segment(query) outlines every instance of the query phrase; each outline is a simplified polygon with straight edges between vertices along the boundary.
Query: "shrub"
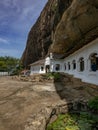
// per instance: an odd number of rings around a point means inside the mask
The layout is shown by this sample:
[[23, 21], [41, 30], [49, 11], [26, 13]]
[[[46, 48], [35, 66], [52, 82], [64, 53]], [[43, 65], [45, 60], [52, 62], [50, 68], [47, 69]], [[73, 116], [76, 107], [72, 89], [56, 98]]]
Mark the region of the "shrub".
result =
[[46, 76], [48, 79], [53, 79], [54, 78], [53, 73], [47, 73]]
[[54, 73], [54, 79], [60, 79], [60, 73]]
[[46, 77], [47, 75], [47, 78], [56, 80], [60, 79], [60, 73], [56, 73], [52, 72], [53, 73], [47, 73]]
[[92, 99], [88, 102], [88, 105], [91, 109], [98, 110], [98, 96]]

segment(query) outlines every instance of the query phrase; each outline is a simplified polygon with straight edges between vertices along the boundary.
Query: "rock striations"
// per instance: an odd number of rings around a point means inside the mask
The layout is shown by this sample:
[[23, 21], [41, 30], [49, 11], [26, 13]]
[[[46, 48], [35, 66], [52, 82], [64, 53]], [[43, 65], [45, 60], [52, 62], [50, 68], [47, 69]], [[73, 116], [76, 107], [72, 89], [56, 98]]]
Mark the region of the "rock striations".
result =
[[98, 37], [98, 0], [52, 0], [48, 0], [48, 1], [46, 5], [40, 15], [38, 19], [34, 25], [31, 29], [30, 34], [29, 32], [26, 48], [22, 56], [22, 61], [25, 67], [31, 63], [37, 61], [35, 60], [43, 59], [50, 51], [59, 54], [63, 54], [66, 56], [71, 53], [83, 46], [83, 45], [88, 43]]

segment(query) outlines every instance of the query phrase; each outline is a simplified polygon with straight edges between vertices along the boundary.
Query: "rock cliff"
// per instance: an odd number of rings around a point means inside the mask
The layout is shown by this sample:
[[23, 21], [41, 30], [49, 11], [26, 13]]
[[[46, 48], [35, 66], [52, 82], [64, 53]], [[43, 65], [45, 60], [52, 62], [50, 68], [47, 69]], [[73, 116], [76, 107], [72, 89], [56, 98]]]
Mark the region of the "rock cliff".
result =
[[44, 58], [48, 52], [48, 50], [53, 41], [53, 39], [52, 38], [55, 31], [56, 27], [60, 20], [64, 11], [68, 8], [71, 3], [72, 0], [48, 0], [47, 4], [46, 5], [40, 15], [38, 19], [34, 25], [31, 29], [29, 33], [26, 47], [22, 56], [22, 61], [24, 66], [26, 66], [33, 62]]
[[25, 66], [37, 60], [42, 59], [46, 56], [49, 51], [51, 51], [58, 54], [63, 54], [66, 56], [76, 50], [83, 46], [83, 45], [88, 43], [98, 37], [98, 0], [52, 0], [48, 0], [47, 4], [46, 5], [40, 15], [38, 19], [34, 25], [31, 29], [30, 34], [29, 32], [26, 48], [22, 56], [22, 61]]

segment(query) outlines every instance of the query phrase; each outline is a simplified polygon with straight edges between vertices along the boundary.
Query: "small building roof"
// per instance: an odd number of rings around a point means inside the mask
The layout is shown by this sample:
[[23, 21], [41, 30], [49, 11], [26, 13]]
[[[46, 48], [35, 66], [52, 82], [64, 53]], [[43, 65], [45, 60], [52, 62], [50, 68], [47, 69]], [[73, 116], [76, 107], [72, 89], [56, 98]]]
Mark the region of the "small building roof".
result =
[[43, 60], [39, 60], [31, 64], [30, 65], [30, 66], [43, 65], [44, 65], [45, 61], [44, 58]]

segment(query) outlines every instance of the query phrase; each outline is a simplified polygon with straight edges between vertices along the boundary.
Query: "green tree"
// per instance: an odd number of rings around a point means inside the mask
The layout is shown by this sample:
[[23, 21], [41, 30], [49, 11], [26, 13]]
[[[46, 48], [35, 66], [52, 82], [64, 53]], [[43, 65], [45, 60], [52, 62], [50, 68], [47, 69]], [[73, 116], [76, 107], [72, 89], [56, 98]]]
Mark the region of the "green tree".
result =
[[20, 65], [19, 66], [20, 62], [19, 64], [20, 60], [17, 58], [12, 57], [8, 56], [4, 56], [6, 57], [0, 57], [0, 71], [8, 71], [9, 72], [16, 69], [18, 65], [19, 67]]

